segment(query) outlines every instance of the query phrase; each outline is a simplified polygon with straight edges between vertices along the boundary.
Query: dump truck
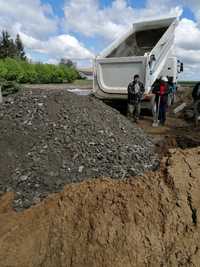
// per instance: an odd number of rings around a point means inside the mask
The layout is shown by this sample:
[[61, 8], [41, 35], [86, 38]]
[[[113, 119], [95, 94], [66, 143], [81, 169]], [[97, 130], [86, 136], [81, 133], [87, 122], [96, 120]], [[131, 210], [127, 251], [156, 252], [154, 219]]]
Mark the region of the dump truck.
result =
[[178, 24], [178, 17], [171, 17], [157, 20], [145, 21], [134, 23], [128, 31], [128, 32], [115, 41], [94, 59], [94, 68], [93, 91], [94, 95], [99, 98], [105, 100], [127, 100], [127, 88], [129, 83], [133, 78], [134, 74], [138, 74], [145, 87], [145, 92], [142, 104], [143, 108], [155, 109], [155, 104], [154, 97], [151, 92], [152, 87], [157, 79], [158, 79], [162, 76], [167, 76], [175, 86], [177, 84], [178, 74], [183, 71], [183, 63], [181, 63], [173, 53], [174, 44], [175, 30]]

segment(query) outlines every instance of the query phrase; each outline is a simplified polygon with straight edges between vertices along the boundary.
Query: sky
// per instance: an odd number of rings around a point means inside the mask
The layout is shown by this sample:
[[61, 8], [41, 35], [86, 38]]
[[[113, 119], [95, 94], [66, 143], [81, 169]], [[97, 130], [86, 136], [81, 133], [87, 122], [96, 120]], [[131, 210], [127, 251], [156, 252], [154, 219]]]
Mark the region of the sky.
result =
[[27, 55], [33, 61], [38, 61], [48, 63], [58, 63], [61, 58], [69, 58], [78, 62], [78, 66], [87, 66], [91, 64], [92, 58], [100, 52], [121, 35], [135, 22], [144, 20], [173, 16], [175, 15], [180, 16], [180, 22], [177, 28], [175, 38], [175, 51], [180, 60], [184, 62], [185, 68], [184, 73], [181, 78], [185, 80], [200, 80], [200, 0], [100, 0], [0, 0], [0, 30], [7, 30], [13, 38], [18, 32], [24, 44]]

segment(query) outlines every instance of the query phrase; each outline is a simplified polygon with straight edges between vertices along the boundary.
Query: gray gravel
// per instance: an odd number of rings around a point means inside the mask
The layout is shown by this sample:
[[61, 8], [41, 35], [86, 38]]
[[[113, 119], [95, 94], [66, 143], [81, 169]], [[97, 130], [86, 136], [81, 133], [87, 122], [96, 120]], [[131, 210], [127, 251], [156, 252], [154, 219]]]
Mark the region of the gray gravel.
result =
[[158, 165], [153, 145], [144, 132], [129, 121], [117, 111], [90, 96], [78, 96], [68, 92], [32, 91], [28, 90], [5, 100], [4, 104], [0, 106], [0, 192], [12, 191], [16, 192], [16, 196], [13, 205], [17, 211], [37, 203], [51, 192], [57, 192], [61, 190], [66, 183], [79, 182], [85, 179], [91, 178], [110, 177], [114, 179], [124, 179], [130, 176], [139, 175], [149, 170], [155, 169]]

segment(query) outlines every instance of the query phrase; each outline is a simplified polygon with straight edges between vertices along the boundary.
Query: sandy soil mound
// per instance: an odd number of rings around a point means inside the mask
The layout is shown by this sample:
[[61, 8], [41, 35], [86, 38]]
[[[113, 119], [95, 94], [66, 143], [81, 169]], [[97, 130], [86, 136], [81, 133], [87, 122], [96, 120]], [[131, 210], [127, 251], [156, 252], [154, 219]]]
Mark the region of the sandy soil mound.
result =
[[7, 267], [96, 267], [171, 266], [200, 266], [200, 234], [199, 223], [200, 201], [200, 148], [188, 150], [172, 150], [163, 164], [163, 171], [132, 179], [127, 181], [106, 179], [86, 181], [79, 184], [67, 185], [62, 193], [55, 194], [36, 206], [17, 214], [9, 207], [13, 196], [9, 193], [3, 196], [0, 202], [0, 267]]

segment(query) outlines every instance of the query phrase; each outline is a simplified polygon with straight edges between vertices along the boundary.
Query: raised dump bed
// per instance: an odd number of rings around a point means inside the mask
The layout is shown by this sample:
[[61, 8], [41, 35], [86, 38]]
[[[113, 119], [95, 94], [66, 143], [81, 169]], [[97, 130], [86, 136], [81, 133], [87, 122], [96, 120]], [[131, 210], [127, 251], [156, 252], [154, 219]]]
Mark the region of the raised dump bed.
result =
[[143, 56], [146, 54], [144, 53], [149, 53], [157, 43], [166, 31], [168, 27], [162, 27], [164, 28], [154, 29], [150, 29], [144, 30], [137, 32], [135, 32], [132, 34], [123, 42], [108, 55], [107, 58], [116, 57], [124, 57], [139, 56]]
[[152, 86], [155, 81], [159, 76], [163, 75], [172, 77], [174, 82], [176, 82], [178, 69], [177, 58], [172, 56], [172, 52], [174, 41], [174, 34], [178, 21], [176, 17], [171, 17], [171, 18], [149, 21], [141, 22], [133, 24], [127, 33], [125, 34], [103, 51], [100, 55], [96, 57], [94, 64], [94, 94], [98, 97], [104, 99], [127, 99], [127, 87], [134, 74], [139, 74], [141, 80], [145, 86], [146, 94], [149, 94]]

